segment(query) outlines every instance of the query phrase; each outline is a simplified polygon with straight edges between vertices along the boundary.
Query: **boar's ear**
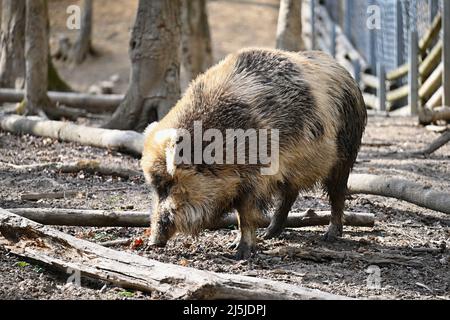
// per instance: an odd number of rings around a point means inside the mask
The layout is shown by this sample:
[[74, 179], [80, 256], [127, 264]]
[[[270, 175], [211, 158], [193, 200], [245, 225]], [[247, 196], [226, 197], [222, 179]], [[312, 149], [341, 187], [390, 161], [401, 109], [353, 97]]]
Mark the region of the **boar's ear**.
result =
[[178, 134], [176, 129], [168, 129], [159, 131], [155, 135], [155, 142], [165, 146], [165, 153], [166, 167], [167, 173], [173, 176], [175, 172], [176, 166], [175, 160], [176, 144]]
[[145, 138], [146, 138], [151, 134], [158, 124], [159, 123], [155, 121], [148, 125], [146, 129], [145, 129], [143, 133], [144, 137]]

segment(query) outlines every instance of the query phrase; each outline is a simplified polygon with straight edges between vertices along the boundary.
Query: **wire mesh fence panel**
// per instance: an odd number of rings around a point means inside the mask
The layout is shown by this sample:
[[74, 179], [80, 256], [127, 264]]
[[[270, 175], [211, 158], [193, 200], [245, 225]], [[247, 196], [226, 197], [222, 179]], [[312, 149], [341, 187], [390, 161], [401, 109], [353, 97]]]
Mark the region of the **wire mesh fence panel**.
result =
[[[430, 28], [436, 15], [442, 12], [443, 0], [320, 0], [334, 21], [340, 25], [354, 46], [367, 61], [375, 74], [378, 62], [383, 65], [388, 72], [409, 61], [408, 60], [410, 30], [417, 30], [419, 39], [423, 37]], [[380, 29], [369, 30], [367, 22], [371, 14], [379, 14], [380, 19], [379, 23]], [[369, 9], [375, 7], [375, 11]]]

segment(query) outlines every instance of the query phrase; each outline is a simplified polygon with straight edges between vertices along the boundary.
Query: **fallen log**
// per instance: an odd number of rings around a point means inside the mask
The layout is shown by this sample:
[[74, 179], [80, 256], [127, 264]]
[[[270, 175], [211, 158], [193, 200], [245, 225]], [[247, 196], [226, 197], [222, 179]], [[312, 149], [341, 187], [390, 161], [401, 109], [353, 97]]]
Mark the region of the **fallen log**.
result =
[[[56, 105], [64, 105], [66, 106], [85, 110], [92, 113], [114, 112], [123, 99], [124, 95], [97, 95], [67, 92], [59, 92], [49, 91], [48, 95], [51, 101]], [[8, 102], [13, 103], [20, 103], [24, 98], [24, 90], [6, 89], [0, 89], [0, 103]]]
[[408, 257], [403, 255], [383, 253], [362, 253], [350, 251], [336, 251], [325, 248], [315, 249], [310, 248], [288, 247], [283, 247], [270, 250], [262, 252], [268, 255], [297, 257], [306, 260], [310, 260], [316, 262], [327, 262], [333, 260], [340, 262], [342, 262], [347, 259], [363, 261], [370, 265], [399, 265], [420, 267], [424, 266], [423, 262], [417, 257]]
[[438, 150], [449, 142], [450, 142], [450, 131], [446, 131], [446, 132], [442, 134], [439, 138], [434, 141], [426, 148], [412, 153], [414, 155], [421, 155], [425, 156], [430, 155]]
[[69, 268], [80, 271], [81, 276], [98, 279], [109, 282], [124, 288], [146, 292], [157, 292], [170, 299], [281, 299], [285, 300], [302, 299], [350, 299], [346, 297], [331, 294], [316, 290], [275, 281], [245, 276], [215, 273], [161, 262], [126, 252], [118, 251], [74, 237], [46, 226], [37, 223], [4, 210], [0, 208], [0, 235], [0, 244], [14, 254], [52, 266], [66, 272]]
[[[17, 208], [8, 210], [13, 213], [43, 224], [50, 225], [82, 226], [101, 227], [148, 227], [150, 224], [150, 212], [131, 211], [97, 210], [90, 210], [43, 208]], [[285, 227], [294, 228], [298, 228], [312, 226], [329, 225], [331, 214], [329, 211], [316, 212], [312, 210], [309, 210], [304, 213], [290, 213]], [[348, 212], [344, 214], [345, 225], [349, 226], [370, 227], [374, 227], [374, 215], [367, 213], [352, 213]], [[237, 219], [235, 213], [228, 215], [213, 226], [208, 229], [218, 229], [227, 228], [237, 225]], [[270, 217], [265, 217], [258, 226], [262, 228], [268, 226], [270, 222]]]
[[8, 210], [13, 213], [42, 224], [49, 225], [81, 226], [100, 227], [148, 227], [150, 222], [150, 212], [119, 211], [111, 210], [90, 210], [42, 208], [17, 208]]
[[17, 165], [8, 163], [0, 162], [0, 166], [5, 166], [11, 168], [20, 173], [25, 173], [46, 170], [51, 170], [63, 173], [77, 173], [81, 171], [92, 174], [95, 174], [128, 178], [136, 176], [142, 176], [141, 172], [136, 170], [125, 168], [122, 166], [114, 164], [107, 164], [94, 160], [80, 160], [75, 162], [65, 163], [43, 163], [27, 165]]
[[21, 200], [32, 201], [37, 201], [43, 199], [63, 199], [75, 197], [87, 197], [94, 194], [102, 192], [109, 192], [123, 190], [127, 190], [127, 188], [112, 188], [110, 189], [99, 189], [92, 191], [70, 190], [66, 190], [58, 192], [53, 192], [31, 193], [25, 193], [20, 196]]
[[397, 178], [393, 178], [385, 176], [380, 176], [365, 174], [351, 174], [348, 183], [349, 194], [368, 194], [394, 198], [412, 203], [422, 207], [445, 213], [450, 215], [450, 194], [433, 190], [429, 187], [412, 182]]
[[142, 154], [143, 142], [143, 135], [134, 131], [129, 131], [111, 130], [78, 125], [68, 122], [43, 120], [37, 117], [26, 117], [14, 115], [0, 115], [0, 129], [17, 134], [31, 134], [36, 136], [47, 137], [64, 141], [75, 142], [86, 145], [104, 148], [116, 149], [138, 155]]

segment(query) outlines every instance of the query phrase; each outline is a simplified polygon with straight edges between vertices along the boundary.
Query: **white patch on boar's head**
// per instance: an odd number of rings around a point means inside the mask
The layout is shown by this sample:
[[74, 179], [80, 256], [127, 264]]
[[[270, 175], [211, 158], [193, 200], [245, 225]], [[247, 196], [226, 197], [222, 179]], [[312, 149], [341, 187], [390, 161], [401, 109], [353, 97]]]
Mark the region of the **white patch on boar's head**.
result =
[[150, 134], [151, 134], [158, 124], [158, 122], [154, 121], [156, 122], [153, 122], [147, 126], [143, 133], [144, 137], [144, 139], [148, 138]]
[[168, 174], [172, 176], [174, 175], [176, 167], [175, 158], [176, 142], [178, 134], [176, 129], [167, 129], [156, 132], [154, 139], [157, 144], [165, 144], [166, 168]]

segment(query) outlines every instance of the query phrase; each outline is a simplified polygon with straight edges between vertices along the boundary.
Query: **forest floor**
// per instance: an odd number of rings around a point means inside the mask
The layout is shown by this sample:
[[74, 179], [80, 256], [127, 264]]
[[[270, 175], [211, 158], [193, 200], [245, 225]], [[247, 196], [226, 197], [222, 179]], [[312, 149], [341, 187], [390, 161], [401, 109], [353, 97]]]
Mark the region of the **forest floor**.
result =
[[[169, 242], [166, 248], [147, 251], [140, 247], [121, 246], [117, 248], [162, 261], [211, 271], [246, 275], [283, 281], [346, 296], [362, 298], [425, 299], [450, 299], [450, 240], [450, 220], [448, 216], [401, 201], [376, 196], [356, 195], [347, 201], [348, 211], [375, 213], [376, 223], [374, 228], [345, 227], [344, 238], [330, 245], [320, 239], [326, 227], [313, 227], [286, 230], [279, 239], [259, 242], [259, 253], [250, 261], [234, 261], [232, 251], [226, 247], [235, 238], [236, 230], [203, 231], [198, 238], [180, 235]], [[101, 159], [107, 163], [114, 163], [139, 170], [139, 159], [116, 152], [26, 135], [16, 136], [0, 131], [0, 207], [7, 209], [20, 207], [128, 210], [145, 211], [150, 205], [149, 190], [142, 179], [128, 180], [85, 173], [69, 174], [47, 171], [32, 173], [19, 173], [1, 163], [26, 164], [53, 162], [66, 162], [84, 159]], [[416, 125], [413, 118], [389, 118], [371, 117], [354, 172], [397, 176], [429, 186], [436, 190], [450, 191], [450, 146], [445, 147], [428, 158], [413, 158], [402, 156], [400, 152], [418, 150], [438, 135]], [[78, 299], [152, 299], [151, 295], [138, 292], [129, 292], [101, 282], [83, 279], [81, 288], [65, 285], [68, 276], [9, 254], [0, 248], [0, 298]], [[311, 261], [288, 255], [268, 255], [263, 252], [283, 247], [365, 253], [396, 254], [416, 259], [420, 266], [380, 264], [381, 290], [367, 289], [368, 263], [357, 259]], [[146, 240], [146, 228], [112, 228], [56, 227], [77, 237], [100, 243], [104, 241], [129, 238]], [[91, 191], [93, 196], [54, 200], [22, 201], [19, 196], [24, 193], [58, 191], [62, 190]], [[329, 210], [326, 198], [320, 191], [300, 195], [293, 211], [301, 211], [311, 208], [318, 210]], [[435, 252], [417, 252], [416, 248], [441, 249]], [[94, 192], [100, 189], [118, 189], [110, 192]]]
[[[259, 243], [259, 253], [252, 260], [239, 262], [232, 259], [234, 252], [226, 247], [234, 238], [237, 230], [204, 231], [197, 239], [181, 235], [170, 241], [166, 248], [146, 251], [142, 247], [132, 248], [128, 246], [115, 247], [161, 261], [217, 272], [239, 274], [283, 281], [350, 297], [368, 298], [417, 299], [450, 299], [450, 220], [448, 216], [401, 201], [374, 196], [356, 195], [347, 200], [348, 211], [375, 213], [376, 219], [375, 228], [360, 228], [346, 227], [344, 237], [333, 245], [320, 240], [326, 227], [314, 227], [286, 230], [279, 239]], [[150, 204], [149, 191], [142, 178], [128, 180], [85, 173], [65, 174], [49, 171], [21, 174], [2, 163], [22, 165], [49, 162], [66, 162], [83, 159], [97, 159], [139, 170], [139, 159], [116, 152], [26, 135], [16, 136], [0, 131], [0, 207], [7, 209], [21, 207], [123, 210], [147, 210]], [[366, 145], [362, 148], [354, 172], [396, 176], [427, 185], [436, 190], [450, 191], [450, 144], [427, 158], [411, 158], [400, 154], [421, 148], [437, 137], [437, 133], [432, 133], [417, 125], [415, 119], [371, 117], [364, 139]], [[127, 87], [129, 68], [127, 48], [129, 34], [137, 4], [137, 0], [96, 0], [95, 11], [94, 46], [101, 54], [76, 67], [57, 61], [57, 67], [63, 77], [78, 91], [86, 91], [90, 86], [118, 74], [120, 79], [115, 89], [117, 93], [123, 93]], [[82, 278], [82, 288], [65, 284], [69, 276], [10, 254], [0, 247], [0, 298], [19, 299], [159, 299], [164, 297], [138, 292], [130, 292], [106, 283]], [[230, 0], [226, 1], [210, 1], [208, 5], [215, 59], [219, 60], [228, 53], [247, 46], [273, 47], [274, 43], [277, 13], [277, 0]], [[381, 289], [372, 290], [367, 287], [369, 263], [355, 259], [312, 261], [288, 255], [269, 255], [263, 252], [282, 247], [313, 249], [331, 249], [335, 251], [402, 255], [416, 259], [420, 266], [396, 265], [380, 265]], [[145, 228], [107, 228], [57, 227], [75, 236], [99, 243], [115, 239], [145, 239]], [[92, 196], [57, 200], [23, 201], [19, 197], [24, 193], [53, 191], [76, 190], [93, 192]], [[52, 33], [54, 39], [61, 33], [75, 36], [65, 28], [65, 7], [77, 1], [59, 0], [50, 2]], [[326, 197], [317, 191], [299, 196], [293, 211], [301, 211], [311, 208], [318, 210], [329, 210]], [[416, 248], [443, 249], [428, 253]], [[100, 189], [117, 189], [109, 192], [94, 192]]]

